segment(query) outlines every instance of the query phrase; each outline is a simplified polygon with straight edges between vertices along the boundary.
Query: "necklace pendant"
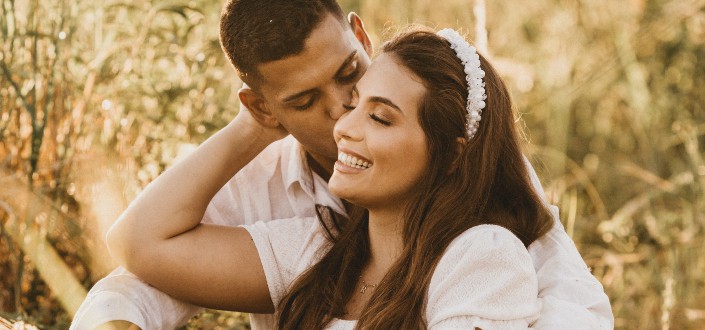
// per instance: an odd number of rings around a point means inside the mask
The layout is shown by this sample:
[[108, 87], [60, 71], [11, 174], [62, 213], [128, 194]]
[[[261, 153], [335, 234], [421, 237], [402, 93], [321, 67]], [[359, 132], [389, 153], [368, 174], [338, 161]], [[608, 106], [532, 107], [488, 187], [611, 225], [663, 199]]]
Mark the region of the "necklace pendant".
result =
[[360, 291], [360, 293], [364, 294], [369, 287], [376, 288], [377, 284], [369, 284], [363, 280], [361, 275], [360, 277], [359, 277], [362, 283], [362, 287]]
[[360, 293], [364, 294], [368, 288], [376, 288], [376, 284], [368, 284], [363, 281], [363, 285], [360, 291]]

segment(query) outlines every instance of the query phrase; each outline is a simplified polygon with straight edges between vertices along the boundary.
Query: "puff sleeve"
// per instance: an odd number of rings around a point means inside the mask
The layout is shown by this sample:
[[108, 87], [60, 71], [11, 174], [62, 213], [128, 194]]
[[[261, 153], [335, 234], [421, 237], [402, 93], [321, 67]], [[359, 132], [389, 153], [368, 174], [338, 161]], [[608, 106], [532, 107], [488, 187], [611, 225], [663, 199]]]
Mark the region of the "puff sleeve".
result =
[[497, 329], [527, 329], [538, 317], [542, 306], [538, 296], [537, 278], [530, 255], [519, 239], [507, 229], [493, 225], [480, 225], [472, 228], [459, 236], [450, 244], [436, 268], [431, 280], [427, 297], [426, 320], [430, 329], [467, 329], [480, 328], [484, 330]]

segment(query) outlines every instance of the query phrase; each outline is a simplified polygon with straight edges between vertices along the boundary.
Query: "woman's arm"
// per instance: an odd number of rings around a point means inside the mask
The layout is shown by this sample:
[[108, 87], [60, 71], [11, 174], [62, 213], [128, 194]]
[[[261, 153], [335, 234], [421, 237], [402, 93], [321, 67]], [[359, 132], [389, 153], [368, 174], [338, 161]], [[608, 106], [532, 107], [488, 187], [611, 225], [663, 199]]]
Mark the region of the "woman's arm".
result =
[[128, 208], [108, 232], [107, 241], [111, 254], [120, 264], [155, 287], [176, 298], [207, 307], [254, 312], [269, 312], [273, 310], [260, 260], [250, 236], [244, 229], [200, 224], [208, 203], [221, 187], [270, 143], [282, 137], [282, 130], [266, 128], [258, 123], [244, 110], [232, 122], [205, 142], [193, 153], [157, 178]]

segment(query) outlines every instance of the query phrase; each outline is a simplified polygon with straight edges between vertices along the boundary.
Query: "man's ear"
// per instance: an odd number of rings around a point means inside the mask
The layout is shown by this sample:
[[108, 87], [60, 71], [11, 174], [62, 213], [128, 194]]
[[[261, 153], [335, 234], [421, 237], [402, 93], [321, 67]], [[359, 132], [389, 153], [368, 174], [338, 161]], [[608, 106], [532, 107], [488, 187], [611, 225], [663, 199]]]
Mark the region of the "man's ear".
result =
[[268, 109], [267, 103], [261, 94], [246, 86], [238, 90], [238, 96], [241, 103], [241, 111], [248, 111], [257, 122], [266, 127], [271, 128], [276, 128], [280, 126], [280, 124], [275, 116]]
[[354, 12], [350, 12], [348, 15], [348, 20], [355, 36], [362, 45], [364, 49], [370, 57], [373, 55], [373, 46], [368, 34], [364, 28], [364, 24], [361, 18]]

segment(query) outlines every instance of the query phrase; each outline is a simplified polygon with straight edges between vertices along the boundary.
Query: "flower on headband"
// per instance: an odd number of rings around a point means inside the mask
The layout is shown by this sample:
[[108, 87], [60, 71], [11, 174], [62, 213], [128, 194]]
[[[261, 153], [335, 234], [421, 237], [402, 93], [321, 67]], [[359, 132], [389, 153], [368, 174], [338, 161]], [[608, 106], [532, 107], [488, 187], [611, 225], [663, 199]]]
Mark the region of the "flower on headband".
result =
[[468, 96], [466, 110], [467, 110], [466, 121], [466, 129], [468, 139], [473, 139], [478, 130], [481, 119], [482, 111], [486, 105], [485, 101], [487, 97], [485, 93], [485, 84], [483, 81], [485, 74], [480, 65], [480, 58], [476, 48], [471, 45], [456, 31], [452, 29], [444, 29], [436, 33], [447, 40], [464, 66], [464, 70], [466, 74], [466, 79], [468, 86]]

